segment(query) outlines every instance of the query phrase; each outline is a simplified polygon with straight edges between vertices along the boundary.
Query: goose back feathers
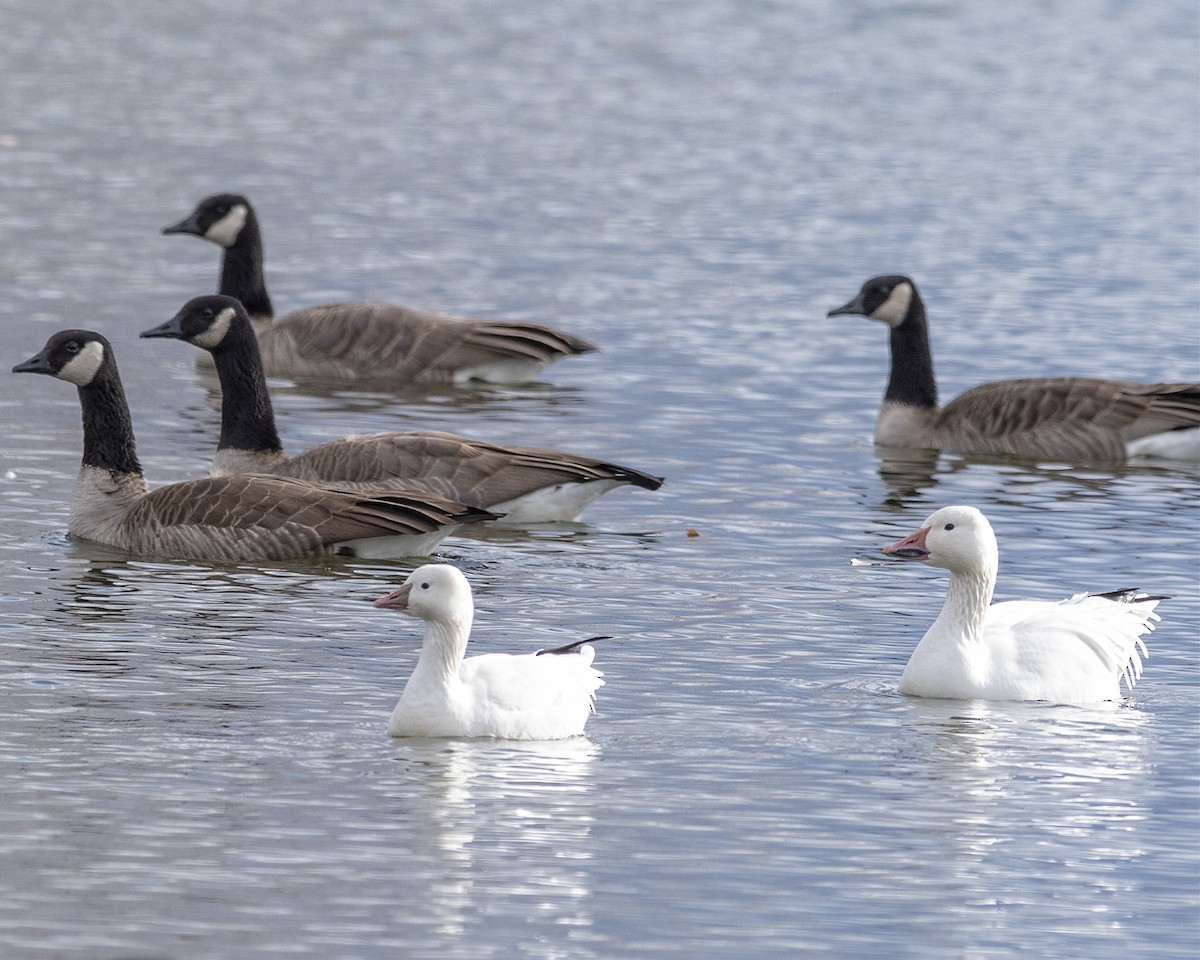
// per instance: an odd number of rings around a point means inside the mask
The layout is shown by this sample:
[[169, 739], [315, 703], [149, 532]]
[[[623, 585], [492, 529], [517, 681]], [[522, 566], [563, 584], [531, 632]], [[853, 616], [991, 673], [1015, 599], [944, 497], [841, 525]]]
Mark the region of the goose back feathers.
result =
[[1140, 676], [1146, 649], [1142, 636], [1153, 630], [1159, 598], [1128, 589], [1096, 594], [1081, 593], [1061, 601], [1020, 600], [992, 604], [999, 557], [995, 535], [984, 514], [970, 506], [951, 506], [932, 513], [914, 534], [884, 548], [884, 553], [898, 559], [924, 562], [950, 570], [951, 577], [943, 608], [914, 651], [901, 677], [900, 692], [916, 696], [954, 699], [1035, 700], [1080, 704], [1119, 700], [1122, 678], [1130, 688]]
[[857, 296], [828, 315], [862, 315], [884, 322], [890, 329], [891, 371], [876, 424], [875, 441], [883, 446], [939, 448], [978, 453], [1087, 462], [1119, 462], [1131, 457], [1156, 457], [1200, 462], [1200, 383], [1142, 383], [1111, 379], [1072, 377], [1041, 377], [993, 381], [968, 390], [939, 407], [924, 304], [912, 279], [893, 274], [867, 279]]
[[261, 230], [256, 213], [244, 195], [220, 194], [204, 199], [189, 216], [162, 231], [168, 234], [189, 234], [209, 240], [224, 248], [219, 291], [244, 303], [258, 337], [264, 366], [269, 376], [386, 382], [401, 387], [414, 383], [472, 382], [520, 383], [531, 379], [550, 363], [567, 356], [596, 351], [594, 344], [538, 323], [458, 318], [442, 313], [391, 304], [346, 302], [301, 309], [275, 320], [265, 281]]
[[349, 437], [322, 444], [289, 459], [280, 442], [256, 342], [247, 316], [239, 301], [215, 294], [189, 300], [173, 319], [141, 335], [182, 339], [213, 354], [222, 388], [222, 430], [211, 473], [215, 476], [244, 472], [261, 472], [372, 490], [395, 486], [426, 491], [501, 512], [507, 524], [575, 520], [591, 501], [614, 486], [629, 485], [655, 490], [663, 479], [634, 469], [571, 453], [532, 447], [497, 445], [444, 432], [414, 431]]
[[219, 561], [278, 560], [331, 551], [374, 557], [416, 555], [427, 552], [460, 523], [492, 518], [494, 514], [429, 494], [396, 491], [377, 496], [284, 477], [236, 476], [189, 481], [149, 491], [137, 457], [131, 419], [111, 346], [103, 336], [86, 330], [66, 330], [52, 336], [40, 353], [13, 368], [14, 373], [41, 373], [75, 384], [79, 390], [84, 438], [82, 463], [71, 505], [68, 532], [74, 536], [118, 547], [139, 555]]

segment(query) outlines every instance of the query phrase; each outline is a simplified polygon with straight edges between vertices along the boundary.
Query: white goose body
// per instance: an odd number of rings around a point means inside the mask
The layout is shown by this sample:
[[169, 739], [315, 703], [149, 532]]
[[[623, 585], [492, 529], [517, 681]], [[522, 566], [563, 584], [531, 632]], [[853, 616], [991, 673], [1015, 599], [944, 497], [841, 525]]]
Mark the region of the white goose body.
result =
[[222, 194], [205, 198], [188, 217], [162, 232], [196, 235], [224, 249], [219, 292], [241, 300], [251, 317], [268, 376], [288, 378], [363, 381], [406, 387], [414, 383], [463, 383], [474, 381], [508, 384], [528, 382], [557, 359], [598, 350], [594, 344], [544, 325], [527, 322], [460, 318], [434, 311], [392, 304], [352, 301], [298, 309], [276, 320], [265, 280], [261, 230], [255, 212], [244, 195]]
[[875, 442], [888, 447], [949, 449], [964, 452], [1089, 462], [1120, 462], [1130, 459], [1166, 459], [1200, 463], [1200, 383], [1143, 383], [1111, 379], [1075, 377], [1033, 377], [988, 382], [965, 391], [939, 407], [924, 304], [912, 280], [899, 274], [869, 278], [854, 299], [828, 315], [863, 315], [886, 324], [890, 330], [891, 370], [875, 428]]
[[595, 649], [586, 642], [543, 654], [488, 654], [463, 659], [473, 620], [473, 601], [469, 584], [460, 570], [446, 564], [430, 564], [416, 569], [401, 587], [376, 601], [376, 606], [396, 610], [424, 620], [426, 628], [418, 661], [392, 713], [388, 730], [394, 737], [454, 737], [523, 740], [557, 740], [581, 735], [592, 709], [596, 690], [603, 684], [602, 675], [591, 666]]
[[883, 549], [886, 554], [905, 560], [921, 560], [951, 571], [945, 606], [914, 651], [901, 677], [900, 692], [919, 697], [1012, 701], [1033, 700], [1082, 705], [1121, 700], [1121, 679], [1131, 688], [1140, 675], [1146, 648], [1142, 638], [1159, 618], [1154, 610], [1161, 599], [1127, 589], [1104, 594], [1079, 594], [1061, 601], [1026, 600], [991, 603], [997, 573], [998, 549], [992, 528], [981, 512], [971, 506], [950, 506], [934, 512], [916, 533]]
[[194, 297], [169, 321], [141, 334], [146, 337], [181, 339], [213, 355], [222, 391], [222, 428], [210, 475], [225, 476], [250, 472], [287, 476], [362, 491], [414, 489], [475, 505], [503, 515], [501, 522], [508, 526], [576, 521], [591, 502], [613, 488], [632, 485], [655, 491], [663, 479], [633, 468], [569, 452], [534, 447], [499, 445], [440, 431], [409, 431], [347, 437], [322, 444], [290, 458], [282, 450], [259, 351], [246, 311], [237, 299], [220, 295]]

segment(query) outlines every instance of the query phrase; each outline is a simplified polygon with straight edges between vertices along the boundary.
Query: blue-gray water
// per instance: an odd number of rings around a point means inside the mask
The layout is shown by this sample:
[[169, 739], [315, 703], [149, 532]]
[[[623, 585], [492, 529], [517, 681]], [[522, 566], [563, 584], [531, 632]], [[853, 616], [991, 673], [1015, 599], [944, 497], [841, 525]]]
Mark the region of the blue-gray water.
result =
[[[43, 378], [0, 376], [0, 602], [0, 941], [4, 958], [568, 958], [1191, 958], [1199, 948], [1200, 796], [1197, 473], [1180, 469], [1089, 470], [943, 457], [926, 466], [880, 464], [869, 438], [886, 371], [886, 330], [862, 318], [824, 318], [874, 272], [910, 272], [926, 294], [943, 394], [995, 377], [1049, 372], [1192, 380], [1200, 374], [1199, 45], [1195, 3], [895, 4], [740, 0], [418, 4], [129, 0], [121, 5], [0, 0], [0, 350], [7, 370], [63, 326], [97, 327], [116, 343], [151, 483], [201, 475], [215, 439], [214, 385], [183, 345], [135, 338], [217, 281], [217, 248], [157, 232], [211, 191], [245, 191], [264, 221], [269, 282], [278, 309], [355, 296], [552, 323], [601, 343], [605, 352], [560, 363], [530, 388], [406, 397], [274, 384], [281, 434], [291, 450], [352, 431], [426, 427], [594, 453], [667, 475], [663, 490], [609, 493], [578, 528], [452, 539], [440, 556], [462, 566], [478, 589], [477, 650], [523, 650], [600, 633], [605, 685], [586, 740], [548, 745], [390, 741], [385, 721], [418, 649], [419, 627], [369, 604], [406, 574], [405, 565], [339, 561], [228, 567], [132, 560], [63, 535], [81, 440], [74, 389]], [[980, 505], [1002, 540], [1001, 599], [1137, 585], [1169, 595], [1143, 680], [1120, 710], [913, 701], [895, 692], [903, 662], [942, 601], [941, 571], [862, 564], [942, 504]]]

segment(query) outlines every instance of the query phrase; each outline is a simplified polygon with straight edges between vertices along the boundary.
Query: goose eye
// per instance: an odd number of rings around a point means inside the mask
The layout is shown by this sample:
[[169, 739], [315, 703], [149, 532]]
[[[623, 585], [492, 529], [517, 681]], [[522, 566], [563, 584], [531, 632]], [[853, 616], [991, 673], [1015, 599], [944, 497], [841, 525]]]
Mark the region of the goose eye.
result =
[[79, 342], [73, 340], [67, 342], [63, 347], [70, 353], [77, 353], [81, 348]]
[[214, 315], [212, 308], [205, 308], [203, 311], [203, 316], [207, 319], [212, 319]]
[[427, 582], [421, 584], [421, 589], [428, 589], [431, 585]]
[[954, 523], [949, 523], [945, 525], [944, 529], [948, 531], [952, 530], [956, 527]]

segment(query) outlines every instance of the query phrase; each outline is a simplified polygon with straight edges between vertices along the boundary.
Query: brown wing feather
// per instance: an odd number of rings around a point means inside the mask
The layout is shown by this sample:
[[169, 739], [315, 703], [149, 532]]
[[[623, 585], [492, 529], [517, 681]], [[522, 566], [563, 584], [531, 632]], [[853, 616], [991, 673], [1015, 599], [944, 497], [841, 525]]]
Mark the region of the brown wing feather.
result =
[[458, 369], [513, 359], [547, 363], [567, 355], [597, 349], [590, 343], [536, 324], [461, 319], [433, 311], [388, 304], [348, 302], [301, 309], [279, 319], [259, 335], [259, 346], [268, 376], [325, 376], [349, 379], [449, 380]]
[[491, 355], [491, 359], [501, 359], [511, 356], [522, 356], [535, 361], [548, 362], [564, 356], [595, 352], [600, 349], [590, 342], [543, 325], [524, 322], [478, 320], [467, 322], [471, 329], [466, 342]]
[[1127, 441], [1145, 435], [1200, 423], [1200, 387], [1188, 384], [1144, 384], [1089, 378], [1030, 378], [990, 382], [964, 392], [940, 410], [932, 428], [937, 445], [952, 448], [1044, 458], [1123, 460]]
[[348, 540], [429, 533], [451, 524], [489, 518], [488, 514], [436, 496], [399, 493], [375, 496], [313, 484], [292, 478], [255, 475], [238, 475], [172, 484], [149, 493], [131, 509], [123, 524], [128, 547], [134, 551], [195, 558], [239, 560], [284, 559], [302, 556]]
[[292, 459], [283, 469], [287, 475], [325, 483], [358, 484], [377, 489], [380, 483], [396, 484], [487, 507], [554, 485], [615, 478], [653, 491], [662, 485], [662, 479], [634, 469], [583, 456], [541, 448], [501, 446], [442, 432], [418, 431], [348, 438], [323, 444]]
[[1131, 440], [1171, 430], [1200, 427], [1200, 383], [1161, 383], [1148, 385], [1138, 384], [1127, 384], [1126, 391], [1130, 398], [1142, 398], [1146, 403], [1144, 411], [1126, 430], [1126, 439]]

